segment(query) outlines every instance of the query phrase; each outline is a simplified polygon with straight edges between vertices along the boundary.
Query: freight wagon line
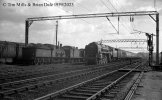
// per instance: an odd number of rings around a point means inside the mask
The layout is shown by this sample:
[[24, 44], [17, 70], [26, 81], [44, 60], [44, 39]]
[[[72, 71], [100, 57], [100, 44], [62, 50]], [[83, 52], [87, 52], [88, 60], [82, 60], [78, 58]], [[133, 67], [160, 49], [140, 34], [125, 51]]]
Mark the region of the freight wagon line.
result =
[[[20, 87], [15, 89], [10, 88], [10, 86], [9, 86], [9, 90], [5, 91], [2, 91], [1, 94], [2, 96], [9, 95], [14, 93], [18, 93], [22, 91], [31, 90], [35, 88], [39, 88], [38, 87], [50, 84], [53, 84], [59, 82], [57, 83], [61, 82], [66, 81], [72, 78], [76, 78], [91, 74], [100, 73], [104, 71], [109, 67], [105, 66], [104, 67], [98, 68], [96, 68], [96, 70], [84, 73], [77, 75], [73, 75], [68, 77], [56, 79], [56, 80], [45, 81], [37, 84], [29, 85], [27, 83], [27, 86]], [[17, 88], [21, 82], [20, 83], [16, 82], [16, 84], [15, 83], [9, 84], [6, 85], [12, 85], [11, 86], [15, 84], [15, 85], [18, 85]], [[33, 82], [37, 80], [32, 80]], [[116, 64], [115, 64], [116, 66], [118, 65]], [[121, 66], [121, 63], [120, 64]]]
[[96, 98], [96, 96], [101, 94], [101, 92], [102, 92], [116, 84], [125, 77], [132, 72], [134, 72], [132, 71], [141, 65], [133, 65], [136, 67], [134, 68], [127, 73], [128, 72], [121, 72], [117, 70], [105, 74], [89, 80], [87, 81], [85, 81], [76, 85], [74, 85], [70, 87], [66, 88], [56, 92], [52, 93], [49, 94], [36, 99], [34, 100], [47, 100], [51, 99], [62, 100], [66, 99], [65, 100], [69, 99], [71, 100], [75, 99], [76, 100], [81, 99], [85, 100], [84, 99], [90, 100], [92, 98]]

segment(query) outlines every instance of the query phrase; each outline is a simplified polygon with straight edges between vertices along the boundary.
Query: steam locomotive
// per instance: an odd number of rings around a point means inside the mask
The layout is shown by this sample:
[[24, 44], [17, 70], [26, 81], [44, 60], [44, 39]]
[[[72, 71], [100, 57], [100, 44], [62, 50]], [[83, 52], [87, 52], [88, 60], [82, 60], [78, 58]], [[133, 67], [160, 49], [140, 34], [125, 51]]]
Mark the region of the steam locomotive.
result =
[[135, 54], [130, 52], [126, 51], [116, 48], [114, 48], [110, 46], [106, 45], [96, 42], [93, 42], [91, 43], [87, 45], [86, 44], [85, 51], [85, 60], [87, 64], [103, 64], [113, 61], [124, 59], [129, 59], [133, 57], [135, 58]]

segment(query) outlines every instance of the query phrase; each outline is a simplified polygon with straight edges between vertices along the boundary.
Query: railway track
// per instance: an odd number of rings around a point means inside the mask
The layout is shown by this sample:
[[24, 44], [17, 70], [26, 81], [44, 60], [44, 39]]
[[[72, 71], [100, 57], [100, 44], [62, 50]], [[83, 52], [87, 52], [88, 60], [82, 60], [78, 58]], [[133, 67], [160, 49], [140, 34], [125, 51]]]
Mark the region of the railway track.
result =
[[135, 92], [139, 84], [144, 73], [142, 71], [139, 76], [133, 84], [133, 85], [130, 89], [128, 93], [127, 91], [127, 94], [125, 98], [123, 99], [126, 100], [131, 100], [133, 95]]
[[[46, 69], [41, 69], [40, 71], [40, 66], [38, 70], [32, 72], [31, 70], [33, 69], [27, 70], [26, 74], [24, 70], [25, 69], [20, 69], [24, 71], [21, 72], [19, 69], [19, 72], [16, 71], [17, 73], [9, 72], [11, 71], [10, 69], [8, 73], [8, 71], [2, 72], [2, 71], [1, 69], [0, 80], [0, 84], [8, 82], [23, 80], [35, 77], [41, 77], [47, 75], [53, 75], [53, 73], [57, 73], [57, 74], [61, 72], [65, 72], [66, 70], [66, 72], [74, 70], [72, 71], [76, 70], [74, 71], [81, 70], [90, 68], [97, 67], [93, 65], [85, 66], [86, 65], [82, 66], [77, 66], [77, 70], [76, 68], [67, 69], [64, 71], [60, 71], [60, 72], [53, 69], [48, 70]], [[115, 63], [117, 62], [114, 62], [110, 63], [110, 65], [114, 63]], [[47, 67], [49, 66], [45, 66], [45, 68]], [[69, 66], [68, 64], [67, 66]], [[74, 66], [73, 64], [72, 66]], [[17, 67], [16, 65], [15, 67]]]
[[[47, 75], [52, 75], [54, 73], [59, 73], [64, 71], [58, 71], [58, 68], [54, 69], [56, 68], [54, 66], [56, 65], [39, 65], [43, 67], [38, 67], [38, 65], [36, 66], [31, 66], [29, 67], [31, 68], [27, 69], [20, 68], [20, 66], [14, 66], [15, 67], [14, 70], [9, 70], [13, 68], [12, 67], [8, 70], [1, 70], [0, 77], [0, 84], [4, 83], [9, 82], [15, 81], [29, 79], [27, 78], [39, 77]], [[78, 65], [78, 67], [77, 65], [78, 69], [73, 68], [75, 67], [67, 69], [65, 70], [67, 71], [77, 70], [80, 69], [84, 69], [88, 67], [89, 68], [93, 67], [91, 66]], [[59, 65], [63, 67], [67, 67], [65, 66], [69, 67], [70, 65], [70, 64], [59, 64], [55, 66], [58, 67]], [[15, 70], [15, 68], [16, 68], [18, 67], [18, 70]], [[35, 68], [34, 69], [33, 71], [31, 67]], [[71, 65], [71, 66], [75, 66], [73, 65]], [[29, 66], [24, 66], [27, 67]], [[49, 67], [50, 66], [52, 67]], [[37, 69], [39, 70], [36, 70]]]
[[[70, 72], [62, 74], [52, 75], [51, 75], [35, 78], [23, 80], [12, 82], [1, 84], [0, 85], [0, 90], [1, 98], [10, 98], [10, 95], [15, 94], [17, 94], [25, 91], [29, 91], [33, 90], [31, 91], [38, 89], [39, 87], [55, 84], [59, 84], [67, 81], [71, 79], [75, 79], [80, 78], [84, 76], [87, 76], [91, 74], [94, 75], [94, 74], [99, 75], [99, 73], [104, 73], [109, 69], [110, 66], [119, 66], [115, 63], [110, 65], [109, 64], [109, 67], [107, 65], [106, 66], [98, 67], [92, 69], [88, 69], [87, 71], [87, 69], [75, 71]], [[123, 67], [126, 63], [121, 64], [121, 63], [118, 65], [123, 65]]]
[[[106, 97], [107, 99], [106, 100], [109, 100], [108, 98], [110, 98], [114, 97], [110, 94], [111, 95], [102, 95], [104, 94], [110, 89], [112, 88], [122, 80], [130, 75], [133, 71], [134, 70], [140, 66], [141, 66], [141, 64], [139, 65], [134, 65], [135, 68], [132, 69], [128, 72], [122, 72], [118, 70], [113, 71], [109, 73], [104, 74], [95, 78], [83, 82], [69, 87], [53, 93], [51, 93], [47, 95], [40, 97], [34, 100], [105, 100], [105, 99]], [[117, 93], [118, 91], [118, 90], [116, 91], [111, 91], [111, 93]]]

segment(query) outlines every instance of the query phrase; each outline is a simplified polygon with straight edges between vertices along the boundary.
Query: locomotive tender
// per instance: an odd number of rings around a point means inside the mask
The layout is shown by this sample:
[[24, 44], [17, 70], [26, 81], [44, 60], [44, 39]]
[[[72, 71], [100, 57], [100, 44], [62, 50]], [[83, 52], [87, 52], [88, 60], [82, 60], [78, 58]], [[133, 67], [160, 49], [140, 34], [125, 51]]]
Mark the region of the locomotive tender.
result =
[[134, 56], [136, 54], [126, 51], [116, 48], [114, 48], [110, 46], [106, 45], [96, 42], [93, 42], [91, 43], [87, 45], [86, 44], [85, 51], [85, 60], [87, 64], [104, 64], [109, 62], [114, 61], [121, 59], [127, 59]]

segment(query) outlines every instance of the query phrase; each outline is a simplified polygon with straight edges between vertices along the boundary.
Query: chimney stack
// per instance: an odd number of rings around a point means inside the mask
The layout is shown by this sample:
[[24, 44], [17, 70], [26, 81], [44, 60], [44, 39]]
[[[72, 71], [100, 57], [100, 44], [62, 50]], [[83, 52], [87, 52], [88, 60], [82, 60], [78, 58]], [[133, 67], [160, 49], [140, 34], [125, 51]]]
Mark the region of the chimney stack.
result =
[[62, 44], [60, 42], [60, 48], [62, 48]]

